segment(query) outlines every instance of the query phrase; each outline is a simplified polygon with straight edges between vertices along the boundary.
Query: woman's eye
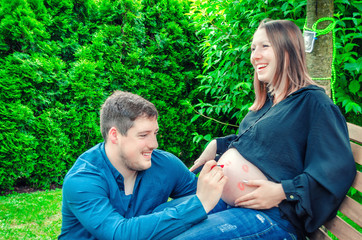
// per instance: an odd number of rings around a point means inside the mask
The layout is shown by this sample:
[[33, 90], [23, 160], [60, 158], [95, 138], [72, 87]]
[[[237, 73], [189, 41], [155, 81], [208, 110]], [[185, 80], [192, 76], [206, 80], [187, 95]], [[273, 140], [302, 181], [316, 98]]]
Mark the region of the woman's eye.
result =
[[269, 47], [269, 45], [263, 45], [264, 48]]

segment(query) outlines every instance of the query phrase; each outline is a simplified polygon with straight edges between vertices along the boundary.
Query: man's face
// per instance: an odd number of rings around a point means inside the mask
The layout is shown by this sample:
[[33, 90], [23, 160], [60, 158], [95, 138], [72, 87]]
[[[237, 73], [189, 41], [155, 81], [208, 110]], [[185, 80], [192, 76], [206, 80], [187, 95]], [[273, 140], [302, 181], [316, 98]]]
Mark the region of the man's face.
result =
[[126, 136], [119, 135], [118, 148], [119, 146], [119, 157], [123, 166], [127, 169], [133, 171], [141, 171], [147, 169], [151, 167], [151, 157], [152, 151], [158, 147], [158, 144], [156, 136], [159, 130], [158, 123], [156, 118], [152, 118], [140, 117], [135, 120], [133, 126], [127, 132]]

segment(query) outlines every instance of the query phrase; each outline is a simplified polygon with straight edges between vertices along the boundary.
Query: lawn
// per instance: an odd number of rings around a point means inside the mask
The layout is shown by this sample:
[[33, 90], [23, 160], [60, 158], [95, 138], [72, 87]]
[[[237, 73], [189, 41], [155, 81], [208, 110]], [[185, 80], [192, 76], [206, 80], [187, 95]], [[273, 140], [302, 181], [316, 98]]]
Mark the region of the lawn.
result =
[[[62, 189], [55, 189], [57, 190], [40, 191], [29, 193], [15, 193], [4, 196], [0, 196], [0, 239], [14, 240], [19, 239], [56, 239], [60, 232], [61, 224], [61, 209]], [[358, 231], [361, 232], [361, 227], [355, 226]], [[348, 221], [350, 220], [346, 219], [344, 220]], [[337, 238], [333, 237], [331, 238], [335, 239]]]
[[0, 239], [56, 239], [60, 232], [61, 224], [61, 204], [62, 192], [60, 188], [55, 190], [41, 191], [30, 193], [21, 193], [23, 194], [16, 193], [4, 196], [0, 196]]

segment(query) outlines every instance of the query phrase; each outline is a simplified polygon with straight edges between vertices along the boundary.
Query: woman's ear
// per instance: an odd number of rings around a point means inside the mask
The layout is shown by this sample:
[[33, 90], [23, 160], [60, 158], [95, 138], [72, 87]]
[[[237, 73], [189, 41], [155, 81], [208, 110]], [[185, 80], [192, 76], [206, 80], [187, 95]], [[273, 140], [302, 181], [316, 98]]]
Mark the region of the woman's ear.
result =
[[118, 132], [117, 128], [113, 127], [109, 130], [108, 134], [109, 142], [110, 140], [112, 144], [116, 144], [118, 141]]

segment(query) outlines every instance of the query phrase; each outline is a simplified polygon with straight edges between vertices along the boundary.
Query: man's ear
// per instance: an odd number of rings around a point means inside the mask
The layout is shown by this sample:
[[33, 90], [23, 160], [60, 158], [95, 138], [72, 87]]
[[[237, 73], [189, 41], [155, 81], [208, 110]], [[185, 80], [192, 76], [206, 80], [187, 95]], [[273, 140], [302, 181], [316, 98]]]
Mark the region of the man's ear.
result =
[[112, 143], [112, 144], [116, 144], [118, 141], [118, 132], [117, 128], [113, 127], [109, 129], [108, 135], [109, 141], [113, 142]]

